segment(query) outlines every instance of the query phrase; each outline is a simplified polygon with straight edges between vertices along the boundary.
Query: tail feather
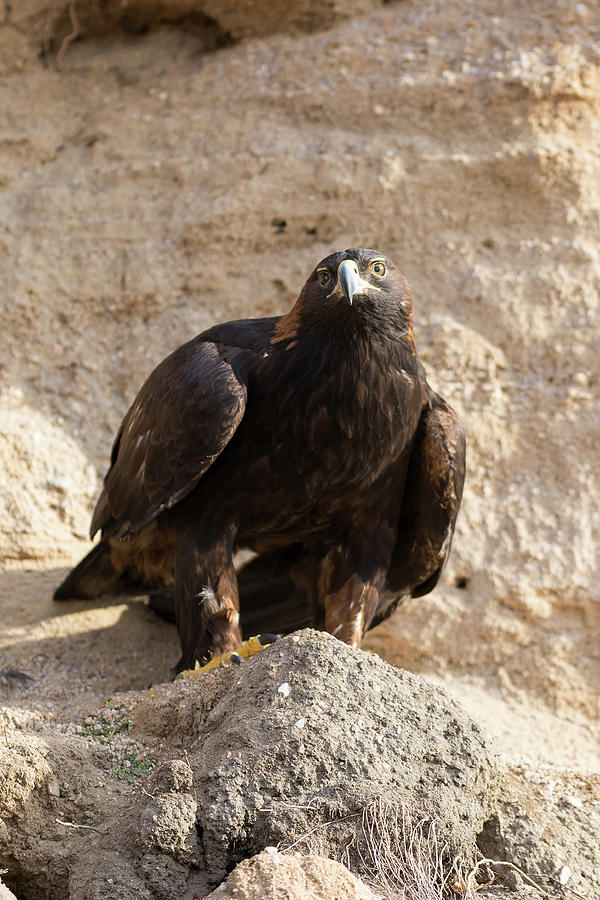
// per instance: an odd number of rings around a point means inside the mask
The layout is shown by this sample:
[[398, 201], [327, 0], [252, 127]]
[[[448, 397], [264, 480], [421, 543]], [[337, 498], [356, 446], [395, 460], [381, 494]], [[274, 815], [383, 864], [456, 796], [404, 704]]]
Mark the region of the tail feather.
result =
[[75, 566], [55, 591], [54, 599], [58, 601], [73, 599], [93, 599], [106, 594], [144, 593], [146, 589], [143, 584], [135, 581], [125, 573], [119, 572], [113, 566], [110, 555], [110, 548], [107, 541], [102, 540]]

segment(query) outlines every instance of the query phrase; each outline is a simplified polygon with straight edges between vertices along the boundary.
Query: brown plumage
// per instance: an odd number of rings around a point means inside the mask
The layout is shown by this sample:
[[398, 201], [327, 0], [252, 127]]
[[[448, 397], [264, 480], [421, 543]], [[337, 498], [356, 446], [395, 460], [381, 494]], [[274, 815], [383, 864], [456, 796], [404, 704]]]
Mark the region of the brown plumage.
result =
[[[406, 279], [388, 259], [372, 250], [352, 249], [326, 257], [309, 277], [292, 310], [285, 316], [223, 323], [208, 330], [173, 352], [151, 374], [125, 417], [113, 447], [110, 467], [93, 517], [91, 535], [101, 530], [102, 540], [57, 589], [55, 598], [90, 597], [108, 592], [174, 590], [176, 618], [182, 649], [177, 671], [237, 646], [242, 632], [286, 631], [306, 624], [325, 629], [357, 648], [366, 630], [389, 615], [403, 595], [420, 596], [434, 588], [448, 555], [464, 482], [465, 434], [452, 409], [429, 388], [412, 339], [412, 298]], [[239, 587], [232, 556], [239, 547], [258, 553], [239, 573]]]

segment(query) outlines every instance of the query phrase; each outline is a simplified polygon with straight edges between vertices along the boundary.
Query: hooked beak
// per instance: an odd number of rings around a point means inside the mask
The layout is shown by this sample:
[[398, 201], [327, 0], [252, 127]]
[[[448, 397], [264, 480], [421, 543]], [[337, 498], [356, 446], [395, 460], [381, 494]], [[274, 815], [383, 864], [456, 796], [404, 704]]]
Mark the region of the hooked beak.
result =
[[360, 276], [357, 264], [354, 260], [344, 260], [340, 265], [338, 269], [338, 287], [343, 296], [352, 304], [354, 296], [364, 291], [364, 284]]

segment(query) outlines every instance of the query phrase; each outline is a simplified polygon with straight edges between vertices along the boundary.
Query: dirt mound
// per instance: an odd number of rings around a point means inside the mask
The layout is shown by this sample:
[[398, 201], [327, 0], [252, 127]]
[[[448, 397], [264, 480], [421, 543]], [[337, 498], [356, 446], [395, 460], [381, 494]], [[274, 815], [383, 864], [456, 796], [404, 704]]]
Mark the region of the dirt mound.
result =
[[[491, 809], [497, 789], [496, 760], [488, 739], [447, 695], [404, 672], [387, 667], [379, 658], [355, 653], [328, 635], [306, 631], [281, 642], [252, 666], [245, 667], [229, 690], [221, 691], [212, 706], [205, 726], [196, 730], [202, 750], [196, 785], [203, 798], [198, 818], [202, 828], [206, 866], [215, 878], [224, 876], [228, 861], [237, 861], [271, 844], [303, 845], [325, 856], [337, 856], [336, 848], [353, 840], [355, 826], [347, 819], [382, 794], [437, 822], [444, 840], [459, 850], [469, 846]], [[340, 831], [335, 820], [344, 822]]]
[[[443, 690], [319, 632], [303, 631], [277, 642], [247, 663], [144, 691], [117, 695], [78, 725], [72, 723], [23, 735], [24, 718], [5, 713], [6, 748], [0, 763], [0, 864], [7, 869], [7, 883], [21, 897], [115, 900], [128, 895], [160, 899], [177, 895], [206, 894], [238, 863], [268, 847], [342, 861], [379, 894], [394, 898], [407, 877], [423, 890], [439, 889], [444, 877], [465, 881], [478, 853], [516, 865], [551, 892], [568, 871], [569, 887], [581, 892], [594, 889], [600, 860], [593, 830], [598, 822], [597, 785], [563, 774], [561, 783], [530, 771], [506, 769], [484, 731]], [[253, 876], [251, 866], [237, 874], [244, 884]], [[498, 877], [506, 882], [506, 870], [498, 867]]]
[[[387, 810], [405, 808], [417, 822], [426, 816], [453, 853], [471, 859], [477, 834], [495, 811], [499, 785], [498, 761], [488, 738], [442, 690], [319, 632], [304, 631], [282, 640], [243, 666], [115, 698], [77, 729], [67, 725], [60, 734], [42, 740], [15, 734], [1, 762], [0, 814], [6, 830], [0, 861], [9, 869], [9, 882], [25, 897], [34, 890], [53, 897], [120, 897], [124, 892], [159, 898], [171, 896], [175, 883], [182, 894], [194, 887], [199, 893], [220, 882], [235, 864], [272, 844], [340, 859], [342, 855], [360, 873], [368, 854], [364, 844], [362, 810], [389, 797], [394, 806], [383, 806], [381, 829], [385, 831]], [[139, 780], [151, 769], [146, 784], [128, 792], [120, 784]], [[76, 835], [64, 846], [64, 829], [72, 826]], [[111, 874], [99, 883], [99, 869]]]
[[[159, 898], [196, 890], [200, 894], [221, 881], [235, 864], [272, 844], [344, 859], [359, 873], [368, 857], [362, 829], [362, 810], [389, 797], [380, 828], [385, 831], [387, 810], [405, 808], [417, 822], [426, 816], [453, 854], [472, 858], [476, 836], [494, 812], [499, 786], [498, 760], [489, 739], [444, 691], [362, 652], [356, 652], [324, 633], [304, 631], [276, 643], [239, 669], [235, 667], [142, 692], [117, 696], [77, 728], [71, 724], [43, 739], [12, 733], [1, 764], [0, 814], [5, 831], [0, 858], [19, 896], [116, 898], [129, 894]], [[75, 831], [72, 840], [65, 844], [65, 830]]]

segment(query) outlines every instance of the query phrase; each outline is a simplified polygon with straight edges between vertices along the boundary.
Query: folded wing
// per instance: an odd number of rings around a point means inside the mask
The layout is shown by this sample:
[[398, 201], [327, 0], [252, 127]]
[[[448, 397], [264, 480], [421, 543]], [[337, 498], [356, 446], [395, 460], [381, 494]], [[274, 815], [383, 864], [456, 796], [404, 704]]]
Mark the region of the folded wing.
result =
[[247, 399], [246, 351], [221, 345], [200, 336], [177, 349], [155, 369], [141, 389], [125, 417], [112, 449], [111, 464], [92, 519], [91, 537], [100, 529], [106, 534], [116, 537], [138, 532], [164, 510], [170, 508], [188, 494], [230, 441], [243, 416]]
[[[464, 429], [451, 407], [426, 384], [426, 398], [412, 451], [399, 526], [398, 537], [388, 574], [386, 590], [400, 596], [409, 594], [413, 597], [419, 597], [431, 591], [437, 583], [450, 552], [451, 544], [464, 485], [466, 440]], [[382, 608], [378, 612], [375, 624], [391, 613], [392, 609]]]

